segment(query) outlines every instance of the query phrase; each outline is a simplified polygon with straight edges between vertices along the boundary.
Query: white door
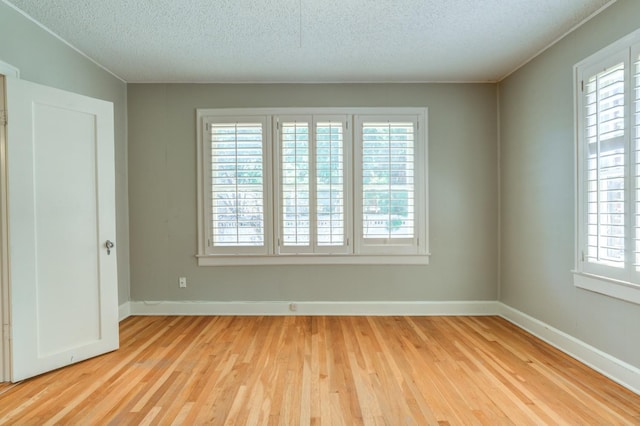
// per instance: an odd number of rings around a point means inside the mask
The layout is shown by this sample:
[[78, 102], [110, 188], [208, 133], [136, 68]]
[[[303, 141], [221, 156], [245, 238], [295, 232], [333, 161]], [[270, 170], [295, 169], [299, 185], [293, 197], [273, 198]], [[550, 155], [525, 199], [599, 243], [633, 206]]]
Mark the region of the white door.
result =
[[7, 160], [9, 265], [11, 356], [11, 381], [17, 381], [98, 355], [119, 348], [116, 249], [107, 250], [106, 243], [115, 239], [115, 197], [113, 107], [111, 103], [7, 77], [6, 88], [8, 118], [7, 131]]

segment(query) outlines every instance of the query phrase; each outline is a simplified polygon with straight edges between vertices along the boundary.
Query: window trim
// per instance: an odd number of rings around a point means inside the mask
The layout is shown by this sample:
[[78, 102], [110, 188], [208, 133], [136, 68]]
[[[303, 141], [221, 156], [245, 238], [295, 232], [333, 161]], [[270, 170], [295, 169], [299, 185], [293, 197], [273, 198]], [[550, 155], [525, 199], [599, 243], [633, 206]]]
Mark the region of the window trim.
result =
[[[196, 257], [199, 266], [236, 265], [357, 264], [414, 264], [425, 265], [429, 263], [428, 208], [428, 112], [427, 108], [417, 107], [396, 108], [392, 107], [374, 108], [248, 108], [196, 109], [197, 149], [197, 236], [198, 244]], [[415, 231], [420, 246], [411, 253], [355, 253], [355, 229], [354, 214], [356, 199], [348, 200], [349, 207], [345, 205], [345, 214], [349, 253], [278, 253], [276, 241], [280, 226], [276, 215], [279, 209], [274, 205], [278, 181], [276, 174], [279, 161], [275, 147], [278, 136], [274, 120], [280, 116], [314, 116], [320, 118], [324, 116], [347, 116], [347, 127], [344, 131], [354, 136], [354, 118], [360, 115], [373, 115], [384, 116], [388, 119], [410, 115], [417, 118], [416, 141], [416, 163], [421, 165], [415, 178], [418, 183], [415, 189], [417, 198], [421, 198], [420, 211], [416, 213], [416, 222]], [[239, 117], [249, 118], [259, 116], [267, 117], [266, 156], [269, 166], [266, 171], [265, 214], [265, 244], [268, 254], [237, 253], [233, 254], [213, 253], [208, 249], [206, 229], [207, 213], [205, 209], [207, 202], [206, 194], [207, 184], [207, 169], [210, 165], [206, 151], [209, 147], [203, 139], [206, 135], [204, 121], [213, 116], [218, 120]], [[353, 179], [355, 158], [352, 154], [356, 141], [349, 136], [349, 146], [345, 151], [345, 162], [349, 162], [351, 173], [345, 174], [347, 192], [352, 195], [356, 191]]]
[[346, 254], [342, 255], [294, 254], [281, 254], [279, 255], [196, 255], [198, 262], [198, 266], [236, 266], [259, 265], [369, 265], [373, 264], [378, 265], [429, 265], [429, 254], [425, 255], [368, 255]]
[[[586, 159], [583, 123], [583, 105], [582, 82], [588, 75], [592, 75], [605, 64], [613, 63], [614, 58], [625, 63], [625, 104], [625, 130], [626, 147], [631, 153], [624, 153], [629, 159], [636, 151], [634, 145], [640, 136], [632, 121], [634, 101], [632, 95], [634, 88], [634, 65], [640, 54], [640, 30], [636, 30], [574, 65], [573, 73], [574, 79], [574, 117], [575, 199], [575, 241], [573, 279], [574, 287], [608, 296], [640, 305], [640, 272], [630, 270], [629, 263], [634, 261], [626, 256], [624, 271], [617, 271], [601, 265], [586, 265], [583, 255], [586, 245], [587, 211], [585, 199], [585, 187]], [[631, 163], [625, 177], [625, 195], [636, 191], [635, 178], [632, 174], [636, 167]], [[626, 244], [630, 243], [630, 236], [635, 226], [628, 220], [632, 210], [627, 205], [640, 200], [633, 198], [629, 200], [625, 198], [625, 203], [628, 225], [632, 230], [625, 233]]]

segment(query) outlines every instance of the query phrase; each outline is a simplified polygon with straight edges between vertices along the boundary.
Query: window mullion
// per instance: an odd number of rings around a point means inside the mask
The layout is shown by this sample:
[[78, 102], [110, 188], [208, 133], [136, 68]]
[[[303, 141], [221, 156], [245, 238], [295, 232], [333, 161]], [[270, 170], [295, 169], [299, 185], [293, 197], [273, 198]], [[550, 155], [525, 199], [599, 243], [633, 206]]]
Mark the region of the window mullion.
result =
[[316, 155], [316, 131], [315, 120], [313, 117], [308, 123], [309, 127], [308, 132], [309, 137], [308, 146], [308, 159], [309, 163], [308, 167], [309, 177], [309, 232], [309, 244], [312, 252], [316, 254], [318, 246], [317, 229], [318, 214], [317, 213], [317, 187], [316, 164], [317, 160]]

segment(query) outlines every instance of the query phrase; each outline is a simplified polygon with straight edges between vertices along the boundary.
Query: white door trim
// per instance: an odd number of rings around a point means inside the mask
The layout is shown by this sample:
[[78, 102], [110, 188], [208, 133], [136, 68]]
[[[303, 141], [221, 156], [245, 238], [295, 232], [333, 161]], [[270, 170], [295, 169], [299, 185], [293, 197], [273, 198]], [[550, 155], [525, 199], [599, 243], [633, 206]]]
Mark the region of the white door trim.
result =
[[1, 60], [0, 61], [0, 74], [13, 77], [20, 78], [20, 73], [19, 69]]
[[[9, 381], [10, 368], [9, 343], [9, 300], [8, 293], [9, 289], [8, 270], [7, 232], [6, 199], [7, 192], [6, 183], [6, 127], [2, 118], [0, 118], [0, 272], [0, 323], [2, 326], [0, 329], [0, 382]], [[5, 103], [5, 79], [2, 71], [2, 67], [4, 63], [0, 63], [0, 111], [6, 110]]]
[[[10, 327], [9, 320], [10, 316], [9, 309], [9, 284], [8, 259], [7, 218], [6, 155], [6, 127], [3, 118], [0, 117], [0, 272], [0, 382], [5, 382], [10, 380], [10, 373], [11, 369], [10, 360]], [[19, 69], [5, 62], [0, 60], [0, 110], [6, 111], [5, 76], [20, 78], [20, 73]]]

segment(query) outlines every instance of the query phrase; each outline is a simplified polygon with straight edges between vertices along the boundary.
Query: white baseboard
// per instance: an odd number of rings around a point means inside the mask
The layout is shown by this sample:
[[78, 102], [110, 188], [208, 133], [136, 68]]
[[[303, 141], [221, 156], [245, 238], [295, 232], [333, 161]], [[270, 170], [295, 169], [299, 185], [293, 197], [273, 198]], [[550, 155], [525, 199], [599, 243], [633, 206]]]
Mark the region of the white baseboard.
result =
[[131, 310], [131, 302], [126, 302], [120, 305], [119, 306], [119, 321], [121, 321], [127, 318], [132, 315]]
[[496, 301], [417, 302], [381, 302], [377, 301], [337, 302], [326, 301], [320, 302], [275, 301], [261, 302], [224, 302], [190, 301], [181, 302], [167, 301], [146, 301], [142, 302], [130, 302], [130, 315], [369, 315], [373, 316], [396, 315], [467, 315], [495, 315], [498, 309]]
[[498, 315], [539, 338], [625, 387], [640, 395], [640, 369], [614, 357], [582, 341], [507, 305], [497, 302]]

